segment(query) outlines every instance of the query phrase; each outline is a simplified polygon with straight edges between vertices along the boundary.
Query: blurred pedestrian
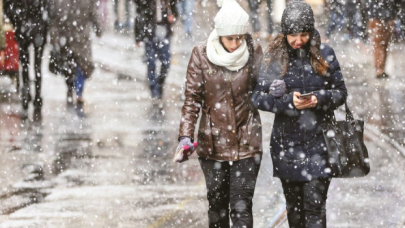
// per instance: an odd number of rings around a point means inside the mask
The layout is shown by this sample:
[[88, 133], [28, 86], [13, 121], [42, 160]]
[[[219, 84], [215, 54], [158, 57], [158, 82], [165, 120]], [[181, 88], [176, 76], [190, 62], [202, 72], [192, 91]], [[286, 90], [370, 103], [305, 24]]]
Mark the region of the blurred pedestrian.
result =
[[362, 27], [360, 12], [361, 7], [360, 0], [348, 0], [345, 2], [344, 9], [345, 7], [344, 14], [344, 21], [345, 26], [347, 29], [347, 37], [346, 35], [347, 40], [352, 39], [360, 41], [362, 32], [362, 30], [361, 25]]
[[397, 16], [397, 9], [398, 0], [368, 0], [369, 22], [369, 27], [371, 40], [373, 47], [374, 62], [375, 70], [375, 74], [377, 79], [387, 78], [389, 76], [385, 71], [385, 67], [388, 51], [388, 47], [390, 43], [392, 33], [395, 25], [394, 21]]
[[[137, 7], [137, 12], [135, 26], [135, 40], [138, 48], [143, 41], [145, 48], [145, 53], [147, 61], [147, 75], [149, 82], [153, 104], [159, 108], [163, 105], [161, 101], [163, 93], [163, 86], [169, 70], [171, 58], [170, 49], [172, 30], [172, 25], [175, 21], [177, 16], [176, 0], [153, 0], [149, 1], [139, 0], [134, 0]], [[159, 59], [162, 64], [159, 75], [156, 71], [156, 59]]]
[[344, 18], [345, 20], [344, 14], [345, 6], [344, 8], [343, 0], [325, 0], [326, 4], [329, 9], [329, 19], [325, 33], [326, 38], [330, 39], [331, 34], [336, 31], [341, 31], [344, 25]]
[[34, 107], [34, 114], [33, 119], [37, 121], [41, 119], [41, 111], [42, 103], [41, 90], [42, 74], [41, 69], [43, 52], [48, 28], [47, 14], [48, 8], [48, 0], [4, 0], [4, 11], [7, 17], [9, 18], [15, 29], [15, 38], [19, 45], [19, 56], [21, 65], [22, 79], [21, 97], [22, 103], [21, 119], [28, 119], [28, 107], [31, 100], [29, 73], [30, 60], [29, 53], [29, 46], [33, 45], [34, 49], [34, 64], [35, 74], [34, 78], [35, 82], [35, 95], [33, 103]]
[[186, 34], [186, 38], [192, 38], [192, 30], [193, 16], [195, 4], [195, 0], [179, 0], [177, 4], [178, 9], [178, 13], [184, 25], [185, 30]]
[[6, 46], [6, 41], [4, 27], [4, 22], [3, 18], [4, 18], [3, 4], [3, 0], [0, 0], [0, 62], [1, 66], [4, 66], [5, 60], [5, 54], [4, 50]]
[[94, 65], [92, 57], [92, 42], [91, 31], [93, 30], [99, 38], [102, 33], [99, 22], [98, 10], [97, 5], [99, 0], [88, 0], [84, 1], [70, 0], [52, 0], [52, 6], [50, 16], [52, 20], [50, 31], [51, 43], [56, 51], [60, 56], [61, 61], [58, 63], [62, 69], [62, 73], [65, 78], [67, 86], [67, 106], [74, 106], [74, 92], [76, 92], [76, 107], [81, 110], [84, 104], [83, 93], [84, 86], [86, 79], [90, 78], [94, 70]]
[[363, 42], [367, 42], [368, 38], [368, 21], [369, 19], [367, 3], [368, 0], [355, 0], [357, 1], [357, 5], [359, 9], [359, 20], [357, 21], [359, 30], [358, 33], [361, 38]]
[[[346, 102], [347, 91], [338, 61], [333, 49], [329, 46], [321, 43], [320, 35], [314, 27], [314, 14], [308, 3], [291, 1], [287, 6], [283, 13], [281, 21], [281, 32], [269, 45], [265, 53], [260, 76], [253, 95], [253, 103], [258, 109], [275, 113], [275, 118], [271, 136], [270, 151], [273, 163], [273, 176], [280, 178], [286, 200], [286, 207], [289, 226], [294, 228], [309, 227], [326, 227], [326, 203], [328, 190], [331, 179], [328, 164], [326, 147], [321, 127], [322, 123], [330, 123], [334, 114], [334, 110]], [[272, 80], [281, 78], [284, 80], [287, 91], [280, 99], [269, 95]], [[307, 92], [308, 96], [304, 97]]]
[[[249, 5], [250, 9], [250, 16], [252, 23], [254, 34], [254, 38], [258, 40], [261, 36], [261, 27], [259, 18], [260, 14], [260, 6], [261, 0], [248, 0]], [[272, 38], [273, 29], [272, 8], [272, 0], [265, 0], [265, 1], [267, 5], [266, 12], [266, 16], [268, 24], [267, 31], [269, 36], [268, 37], [270, 41], [273, 37]]]
[[129, 29], [131, 25], [131, 7], [130, 7], [132, 3], [131, 0], [122, 0], [120, 1], [124, 1], [124, 16], [125, 20], [124, 22], [120, 22], [119, 11], [119, 6], [120, 0], [113, 0], [114, 6], [114, 12], [115, 16], [114, 27], [116, 31], [119, 31], [123, 29]]
[[[262, 158], [262, 144], [261, 121], [257, 109], [252, 105], [251, 96], [254, 87], [257, 83], [257, 78], [262, 58], [262, 47], [247, 32], [249, 25], [249, 16], [235, 0], [218, 1], [218, 5], [222, 7], [214, 18], [215, 28], [211, 33], [207, 40], [195, 46], [192, 52], [188, 66], [186, 80], [185, 97], [179, 131], [179, 148], [186, 145], [197, 152], [198, 158], [205, 177], [209, 206], [208, 215], [209, 227], [230, 227], [230, 218], [234, 227], [253, 228], [252, 203], [256, 182]], [[198, 145], [195, 149], [193, 145], [195, 127], [201, 109], [202, 113], [198, 133]]]
[[398, 30], [397, 32], [399, 42], [400, 41], [405, 41], [405, 0], [398, 0], [397, 3], [397, 13], [398, 27], [397, 25]]

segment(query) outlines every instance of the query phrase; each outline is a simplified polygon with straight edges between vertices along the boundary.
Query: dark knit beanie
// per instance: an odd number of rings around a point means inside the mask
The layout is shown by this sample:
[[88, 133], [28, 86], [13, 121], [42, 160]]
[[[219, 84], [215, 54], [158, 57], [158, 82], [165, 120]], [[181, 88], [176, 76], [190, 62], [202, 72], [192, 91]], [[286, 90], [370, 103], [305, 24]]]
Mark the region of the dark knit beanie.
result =
[[304, 2], [300, 1], [291, 1], [287, 6], [283, 13], [281, 23], [281, 33], [285, 34], [290, 34], [306, 32], [310, 32], [314, 31], [314, 16], [313, 11], [310, 5]]

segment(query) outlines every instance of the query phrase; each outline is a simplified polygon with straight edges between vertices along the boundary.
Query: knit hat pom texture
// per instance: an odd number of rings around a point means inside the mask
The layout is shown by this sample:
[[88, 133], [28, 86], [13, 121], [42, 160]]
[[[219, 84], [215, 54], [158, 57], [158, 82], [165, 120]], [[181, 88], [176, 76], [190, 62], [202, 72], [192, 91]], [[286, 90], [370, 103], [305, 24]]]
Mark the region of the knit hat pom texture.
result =
[[310, 5], [304, 2], [298, 1], [294, 1], [289, 3], [283, 13], [281, 23], [281, 32], [284, 34], [290, 34], [306, 32], [312, 32], [314, 29], [314, 21], [315, 23], [313, 11]]
[[214, 19], [215, 27], [218, 35], [220, 36], [237, 35], [246, 34], [248, 30], [249, 24], [249, 16], [243, 8], [234, 0], [217, 0], [217, 3], [221, 8]]

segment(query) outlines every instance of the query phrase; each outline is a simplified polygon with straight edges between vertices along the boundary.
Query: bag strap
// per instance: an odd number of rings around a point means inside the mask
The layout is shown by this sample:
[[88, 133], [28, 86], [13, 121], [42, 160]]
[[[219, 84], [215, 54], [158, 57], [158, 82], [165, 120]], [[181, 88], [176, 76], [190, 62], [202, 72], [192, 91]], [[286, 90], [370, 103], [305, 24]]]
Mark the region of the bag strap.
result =
[[[354, 118], [352, 113], [349, 108], [347, 104], [347, 101], [345, 101], [345, 105], [346, 117], [346, 122], [350, 122], [354, 121]], [[331, 112], [332, 120], [332, 124], [336, 125], [337, 122], [334, 114], [334, 111]]]
[[352, 113], [349, 108], [347, 104], [347, 101], [345, 101], [346, 118], [346, 121], [350, 122], [348, 121], [354, 121], [354, 118]]

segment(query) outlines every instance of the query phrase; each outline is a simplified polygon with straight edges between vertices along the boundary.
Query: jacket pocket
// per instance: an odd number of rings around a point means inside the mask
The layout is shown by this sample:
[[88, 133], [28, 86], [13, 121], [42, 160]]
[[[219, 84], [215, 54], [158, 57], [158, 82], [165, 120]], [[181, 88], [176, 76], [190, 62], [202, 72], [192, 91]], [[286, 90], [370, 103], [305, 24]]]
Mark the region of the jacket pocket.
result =
[[261, 127], [260, 120], [256, 118], [260, 118], [259, 116], [255, 117], [253, 112], [249, 112], [249, 114], [247, 122], [244, 126], [239, 129], [239, 144], [242, 146], [249, 146], [250, 150], [255, 149], [261, 149], [262, 136], [261, 131]]
[[216, 127], [212, 127], [211, 129], [212, 135], [213, 148], [216, 153], [220, 152], [221, 150], [225, 145], [225, 140], [222, 136], [221, 138], [221, 128]]
[[201, 148], [200, 152], [202, 152], [202, 155], [207, 156], [213, 153], [213, 144], [212, 133], [211, 124], [210, 107], [206, 107], [201, 111], [203, 111], [200, 122], [200, 124], [198, 132], [198, 138], [199, 148]]
[[242, 126], [239, 130], [239, 143], [241, 146], [245, 146], [250, 144], [251, 136], [252, 125], [253, 113], [251, 112], [249, 112], [248, 118], [246, 124]]

